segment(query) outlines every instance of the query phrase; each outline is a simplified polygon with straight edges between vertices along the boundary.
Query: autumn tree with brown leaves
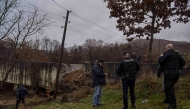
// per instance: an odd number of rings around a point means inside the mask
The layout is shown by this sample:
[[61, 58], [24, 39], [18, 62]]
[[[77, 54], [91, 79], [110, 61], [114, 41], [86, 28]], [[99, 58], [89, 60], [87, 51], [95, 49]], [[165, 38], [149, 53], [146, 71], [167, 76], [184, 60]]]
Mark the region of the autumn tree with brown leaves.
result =
[[132, 35], [134, 36], [132, 38], [128, 38], [128, 41], [132, 41], [134, 38], [141, 37], [146, 37], [147, 41], [148, 40], [150, 39], [149, 46], [149, 56], [151, 60], [151, 56], [152, 50], [153, 38], [155, 33], [159, 33], [162, 29], [171, 28], [171, 23], [172, 21], [178, 23], [187, 23], [189, 22], [190, 12], [188, 5], [189, 0], [104, 0], [104, 2], [108, 3], [106, 7], [110, 9], [110, 15], [111, 19], [113, 17], [117, 18], [117, 23], [116, 28], [120, 30], [118, 31], [123, 31], [123, 34], [128, 37]]

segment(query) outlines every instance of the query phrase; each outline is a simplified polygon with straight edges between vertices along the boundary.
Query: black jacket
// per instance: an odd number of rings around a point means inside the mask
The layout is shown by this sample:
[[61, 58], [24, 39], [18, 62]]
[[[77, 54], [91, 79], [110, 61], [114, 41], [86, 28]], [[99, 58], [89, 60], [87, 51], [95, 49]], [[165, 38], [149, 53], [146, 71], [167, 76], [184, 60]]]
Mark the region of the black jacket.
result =
[[92, 73], [93, 71], [93, 86], [101, 85], [105, 85], [106, 83], [105, 76], [106, 76], [103, 71], [103, 68], [98, 64], [96, 64], [93, 68]]
[[133, 54], [132, 53], [131, 58], [136, 60], [136, 56], [137, 55]]
[[27, 89], [21, 86], [20, 85], [16, 92], [17, 99], [25, 99], [25, 95], [29, 94], [28, 93]]
[[163, 72], [165, 70], [172, 70], [184, 68], [182, 67], [184, 66], [186, 62], [184, 60], [177, 52], [172, 49], [168, 49], [170, 50], [166, 51], [159, 57], [158, 62], [162, 68]]
[[124, 76], [128, 74], [130, 76], [135, 77], [140, 68], [138, 64], [134, 59], [127, 57], [125, 59], [120, 62], [117, 68], [117, 69], [116, 73], [120, 76]]

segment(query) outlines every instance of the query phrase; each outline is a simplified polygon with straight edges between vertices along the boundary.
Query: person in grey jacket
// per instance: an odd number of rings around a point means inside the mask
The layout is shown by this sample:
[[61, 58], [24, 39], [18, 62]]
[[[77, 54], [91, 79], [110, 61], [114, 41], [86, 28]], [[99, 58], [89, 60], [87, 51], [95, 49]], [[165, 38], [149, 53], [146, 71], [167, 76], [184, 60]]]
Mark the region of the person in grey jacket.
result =
[[98, 60], [97, 64], [94, 65], [96, 66], [94, 66], [92, 71], [93, 73], [93, 84], [94, 88], [93, 103], [93, 107], [96, 107], [101, 105], [100, 100], [102, 92], [102, 86], [106, 84], [106, 82], [105, 78], [107, 75], [107, 73], [104, 73], [103, 68], [103, 62], [105, 61], [101, 60]]
[[26, 94], [27, 96], [28, 92], [26, 88], [25, 88], [20, 84], [19, 83], [18, 88], [16, 92], [17, 101], [16, 102], [16, 109], [18, 109], [18, 107], [20, 100], [21, 100], [25, 108], [26, 109], [25, 96]]

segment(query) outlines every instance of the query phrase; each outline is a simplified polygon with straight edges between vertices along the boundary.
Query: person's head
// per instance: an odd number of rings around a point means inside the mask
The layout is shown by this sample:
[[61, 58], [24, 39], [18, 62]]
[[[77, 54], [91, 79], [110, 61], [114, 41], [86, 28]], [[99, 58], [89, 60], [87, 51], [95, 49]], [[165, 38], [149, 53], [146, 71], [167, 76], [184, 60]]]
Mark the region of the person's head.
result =
[[126, 51], [124, 51], [123, 54], [122, 58], [123, 57], [124, 58], [129, 57], [129, 53]]
[[104, 61], [105, 60], [101, 59], [99, 61], [98, 59], [98, 64], [101, 66], [103, 66]]
[[97, 60], [96, 58], [95, 63], [98, 63], [98, 59]]
[[22, 84], [18, 84], [18, 88], [21, 88], [22, 86]]
[[173, 49], [173, 44], [167, 44], [165, 47], [165, 51], [168, 51], [169, 49]]

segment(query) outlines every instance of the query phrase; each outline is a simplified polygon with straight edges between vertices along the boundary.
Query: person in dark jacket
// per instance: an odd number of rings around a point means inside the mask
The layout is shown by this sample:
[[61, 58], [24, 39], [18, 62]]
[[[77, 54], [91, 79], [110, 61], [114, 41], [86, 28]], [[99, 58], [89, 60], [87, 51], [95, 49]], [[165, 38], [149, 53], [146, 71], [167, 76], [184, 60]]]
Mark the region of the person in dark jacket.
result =
[[136, 58], [137, 58], [135, 53], [134, 52], [131, 56], [132, 59], [136, 60]]
[[93, 73], [93, 86], [95, 87], [94, 91], [93, 100], [93, 107], [96, 107], [101, 105], [100, 100], [102, 92], [102, 86], [106, 84], [106, 82], [105, 78], [107, 75], [107, 73], [104, 73], [103, 70], [103, 62], [105, 61], [101, 60], [98, 60], [97, 64], [94, 65], [96, 66], [94, 66], [92, 71]]
[[16, 109], [18, 109], [18, 107], [20, 100], [21, 100], [25, 108], [26, 109], [25, 96], [25, 95], [29, 94], [28, 93], [27, 89], [22, 86], [23, 85], [18, 85], [18, 88], [16, 92], [17, 99], [16, 104]]
[[[167, 44], [165, 47], [165, 52], [159, 57], [158, 62], [160, 65], [164, 74], [164, 79], [165, 91], [164, 89], [165, 93], [165, 100], [161, 103], [168, 103], [169, 105], [166, 109], [176, 109], [177, 107], [176, 103], [176, 99], [174, 91], [174, 86], [177, 81], [178, 81], [180, 73], [180, 71], [183, 67], [185, 65], [185, 61], [184, 60], [177, 52], [173, 50], [173, 45], [171, 44]], [[157, 76], [159, 76], [158, 74]]]
[[140, 65], [141, 60], [141, 56], [142, 55], [138, 54], [137, 60]]
[[128, 109], [128, 88], [130, 89], [130, 93], [131, 99], [132, 108], [134, 109], [136, 108], [135, 103], [135, 95], [134, 91], [135, 83], [135, 79], [136, 75], [140, 68], [138, 64], [135, 60], [136, 59], [133, 59], [129, 57], [129, 53], [127, 52], [123, 52], [123, 56], [125, 57], [119, 64], [117, 68], [117, 69], [116, 73], [120, 76], [122, 77], [123, 94], [123, 102], [124, 106], [123, 109]]

